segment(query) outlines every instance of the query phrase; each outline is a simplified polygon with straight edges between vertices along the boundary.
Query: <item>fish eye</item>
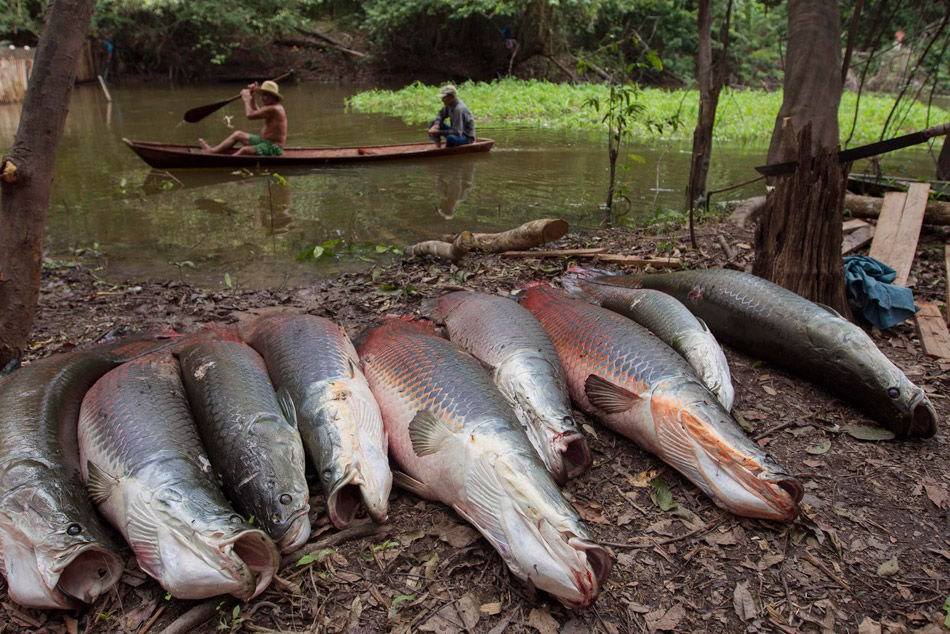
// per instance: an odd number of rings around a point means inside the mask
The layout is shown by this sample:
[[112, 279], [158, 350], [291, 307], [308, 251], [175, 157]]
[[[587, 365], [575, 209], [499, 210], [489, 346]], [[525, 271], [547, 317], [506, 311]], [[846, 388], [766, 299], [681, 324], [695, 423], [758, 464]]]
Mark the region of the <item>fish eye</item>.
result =
[[279, 496], [279, 502], [284, 505], [289, 505], [292, 501], [292, 497], [289, 493], [284, 493]]
[[241, 516], [234, 514], [229, 517], [229, 523], [234, 524], [239, 524], [243, 522], [243, 518]]
[[81, 525], [77, 523], [70, 523], [66, 529], [66, 533], [71, 536], [76, 536], [82, 533], [83, 530]]
[[890, 398], [895, 399], [899, 397], [900, 395], [899, 389], [895, 387], [891, 387], [887, 389], [887, 393]]

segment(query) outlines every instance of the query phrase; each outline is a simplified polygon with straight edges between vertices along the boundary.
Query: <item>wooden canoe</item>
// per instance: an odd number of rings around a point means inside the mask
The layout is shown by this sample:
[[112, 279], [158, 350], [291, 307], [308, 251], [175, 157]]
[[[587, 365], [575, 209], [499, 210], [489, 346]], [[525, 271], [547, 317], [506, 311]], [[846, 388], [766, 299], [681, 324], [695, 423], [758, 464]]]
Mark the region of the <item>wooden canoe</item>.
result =
[[287, 147], [282, 156], [271, 156], [210, 154], [201, 150], [199, 146], [136, 141], [123, 139], [128, 146], [149, 165], [159, 169], [182, 168], [241, 168], [299, 166], [305, 165], [316, 166], [387, 160], [433, 158], [487, 152], [493, 147], [495, 141], [488, 139], [480, 139], [470, 144], [452, 147], [438, 147], [429, 142], [394, 145], [324, 148]]

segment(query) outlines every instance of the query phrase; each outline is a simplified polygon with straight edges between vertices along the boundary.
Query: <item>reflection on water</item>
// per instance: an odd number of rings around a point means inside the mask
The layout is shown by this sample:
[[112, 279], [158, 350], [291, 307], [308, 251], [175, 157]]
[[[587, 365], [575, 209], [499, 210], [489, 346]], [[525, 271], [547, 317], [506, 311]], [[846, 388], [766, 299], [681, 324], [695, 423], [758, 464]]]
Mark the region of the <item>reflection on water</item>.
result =
[[[110, 105], [96, 87], [80, 87], [74, 91], [57, 168], [50, 213], [49, 246], [53, 256], [97, 242], [106, 255], [106, 274], [113, 277], [182, 277], [201, 283], [221, 285], [225, 271], [239, 285], [294, 284], [364, 263], [354, 258], [322, 258], [319, 263], [297, 261], [295, 255], [331, 239], [350, 244], [404, 245], [417, 240], [464, 230], [497, 230], [537, 217], [561, 216], [576, 226], [595, 226], [606, 187], [606, 154], [601, 138], [571, 131], [479, 129], [498, 142], [491, 154], [317, 169], [301, 168], [282, 170], [278, 175], [237, 170], [151, 170], [123, 144], [122, 138], [194, 143], [198, 136], [217, 139], [230, 132], [228, 125], [249, 129], [237, 106], [225, 108], [197, 124], [180, 123], [181, 114], [190, 107], [214, 101], [231, 92], [228, 86], [175, 88], [116, 88]], [[346, 112], [343, 101], [355, 88], [307, 85], [286, 87], [290, 145], [345, 146], [424, 141], [424, 131], [389, 117]], [[682, 205], [689, 160], [689, 144], [656, 143], [629, 147], [639, 158], [625, 174], [634, 219]], [[713, 189], [748, 179], [764, 155], [762, 148], [716, 146], [709, 185]], [[924, 148], [897, 153], [887, 159], [886, 171], [925, 178], [934, 170]], [[11, 145], [18, 119], [18, 106], [0, 106], [0, 148]], [[735, 197], [761, 192], [755, 186], [728, 194]]]

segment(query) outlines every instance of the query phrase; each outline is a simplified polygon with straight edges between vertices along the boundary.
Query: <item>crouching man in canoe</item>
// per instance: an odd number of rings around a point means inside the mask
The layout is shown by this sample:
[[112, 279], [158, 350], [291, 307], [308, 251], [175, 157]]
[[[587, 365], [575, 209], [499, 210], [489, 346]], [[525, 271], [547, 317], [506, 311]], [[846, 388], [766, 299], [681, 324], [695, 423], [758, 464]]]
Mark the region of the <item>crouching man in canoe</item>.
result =
[[[277, 84], [272, 81], [266, 81], [259, 86], [255, 83], [241, 91], [246, 117], [251, 120], [263, 119], [264, 123], [259, 134], [254, 134], [241, 131], [235, 131], [219, 144], [212, 147], [203, 138], [198, 141], [206, 152], [220, 154], [275, 156], [282, 156], [287, 134], [287, 118], [284, 108], [280, 102], [282, 98]], [[235, 152], [231, 151], [238, 144], [242, 146]], [[261, 104], [256, 103], [259, 95]]]
[[[449, 84], [441, 87], [440, 94], [443, 105], [436, 118], [432, 122], [428, 131], [429, 136], [438, 146], [442, 146], [442, 137], [446, 138], [444, 143], [449, 147], [473, 143], [476, 138], [474, 117], [466, 105], [458, 98], [456, 86]], [[444, 123], [449, 118], [449, 124]]]

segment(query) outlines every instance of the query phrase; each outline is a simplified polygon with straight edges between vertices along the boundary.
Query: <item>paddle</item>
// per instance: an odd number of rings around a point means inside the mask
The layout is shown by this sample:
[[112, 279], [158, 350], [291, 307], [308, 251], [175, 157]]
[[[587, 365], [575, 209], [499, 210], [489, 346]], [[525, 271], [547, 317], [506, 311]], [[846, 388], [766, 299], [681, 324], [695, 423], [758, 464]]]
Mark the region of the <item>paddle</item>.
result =
[[[844, 163], [885, 153], [922, 143], [934, 137], [950, 134], [950, 121], [943, 124], [924, 130], [838, 152], [838, 161]], [[776, 176], [794, 172], [798, 164], [795, 160], [756, 167], [756, 171], [765, 176]]]
[[[214, 112], [220, 109], [234, 101], [240, 98], [240, 94], [230, 98], [209, 104], [193, 108], [184, 113], [183, 120], [189, 123], [195, 123], [205, 118]], [[279, 82], [293, 75], [294, 70], [291, 70], [286, 73], [272, 80], [272, 81]]]

